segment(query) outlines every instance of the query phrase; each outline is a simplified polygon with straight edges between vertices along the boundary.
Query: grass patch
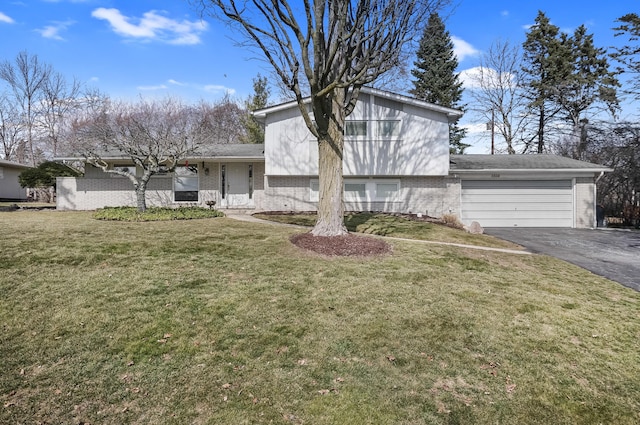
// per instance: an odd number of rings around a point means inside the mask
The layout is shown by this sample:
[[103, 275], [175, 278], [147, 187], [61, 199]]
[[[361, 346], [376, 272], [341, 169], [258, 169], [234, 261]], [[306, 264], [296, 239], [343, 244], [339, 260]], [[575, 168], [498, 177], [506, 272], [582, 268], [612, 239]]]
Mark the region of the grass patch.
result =
[[[490, 247], [510, 249], [523, 249], [519, 245], [487, 235], [474, 235], [463, 230], [437, 223], [413, 220], [400, 216], [378, 213], [347, 213], [344, 218], [345, 225], [349, 231], [375, 235], [450, 243], [454, 243]], [[312, 227], [315, 223], [317, 218], [315, 214], [259, 214], [253, 214], [258, 218], [284, 223]]]
[[574, 266], [545, 256], [523, 256], [393, 240], [393, 255], [376, 259], [322, 258], [295, 248], [288, 240], [296, 229], [221, 219], [201, 221], [164, 221], [145, 223], [97, 221], [87, 212], [17, 212], [0, 215], [3, 237], [0, 260], [0, 423], [200, 424], [241, 423], [305, 424], [601, 423], [636, 424], [640, 419], [640, 358], [638, 309], [640, 294]]
[[185, 220], [220, 217], [225, 214], [217, 210], [199, 207], [184, 207], [174, 208], [152, 207], [148, 208], [143, 212], [138, 211], [136, 207], [108, 207], [97, 210], [92, 216], [99, 220], [122, 221], [136, 222], [149, 221]]

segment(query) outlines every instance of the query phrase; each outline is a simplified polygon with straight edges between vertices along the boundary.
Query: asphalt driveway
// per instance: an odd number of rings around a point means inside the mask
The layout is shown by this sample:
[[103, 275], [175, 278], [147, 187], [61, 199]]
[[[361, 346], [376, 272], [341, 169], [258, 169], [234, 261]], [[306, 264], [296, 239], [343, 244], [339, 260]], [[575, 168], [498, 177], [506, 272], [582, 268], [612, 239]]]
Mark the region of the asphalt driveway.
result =
[[586, 229], [525, 228], [486, 228], [485, 233], [522, 245], [530, 251], [555, 257], [579, 266], [599, 275], [620, 283], [635, 290], [640, 292], [640, 232], [609, 229], [590, 230]]

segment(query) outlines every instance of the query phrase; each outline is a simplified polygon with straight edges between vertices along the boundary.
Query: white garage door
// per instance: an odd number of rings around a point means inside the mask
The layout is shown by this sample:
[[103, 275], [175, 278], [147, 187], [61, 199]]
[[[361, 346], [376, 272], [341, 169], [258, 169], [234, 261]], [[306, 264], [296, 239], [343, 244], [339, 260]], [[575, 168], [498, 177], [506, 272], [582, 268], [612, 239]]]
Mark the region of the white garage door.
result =
[[461, 216], [464, 223], [468, 224], [473, 221], [477, 221], [484, 227], [573, 227], [573, 197], [572, 184], [570, 180], [549, 181], [477, 181], [467, 180], [462, 182]]

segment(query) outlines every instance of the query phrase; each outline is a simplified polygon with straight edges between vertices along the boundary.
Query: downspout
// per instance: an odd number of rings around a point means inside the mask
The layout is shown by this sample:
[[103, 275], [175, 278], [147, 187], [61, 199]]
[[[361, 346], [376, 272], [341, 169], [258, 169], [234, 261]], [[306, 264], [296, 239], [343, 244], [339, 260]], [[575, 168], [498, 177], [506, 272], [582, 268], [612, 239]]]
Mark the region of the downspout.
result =
[[594, 224], [593, 228], [597, 230], [597, 204], [598, 206], [597, 199], [597, 185], [599, 181], [604, 175], [604, 171], [601, 171], [599, 175], [600, 176], [597, 176], [594, 182], [594, 189], [593, 187], [594, 195], [594, 210], [593, 208], [594, 214]]

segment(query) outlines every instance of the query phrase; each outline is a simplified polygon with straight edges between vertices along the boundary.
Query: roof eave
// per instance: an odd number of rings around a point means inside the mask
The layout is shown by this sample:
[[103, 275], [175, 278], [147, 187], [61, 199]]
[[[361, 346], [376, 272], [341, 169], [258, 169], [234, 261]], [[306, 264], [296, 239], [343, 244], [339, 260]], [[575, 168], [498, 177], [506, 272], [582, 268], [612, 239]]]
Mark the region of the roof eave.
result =
[[[457, 119], [463, 116], [463, 111], [445, 107], [420, 100], [403, 95], [373, 88], [367, 87], [363, 87], [360, 92], [367, 94], [371, 94], [404, 103], [445, 114], [449, 119]], [[288, 102], [255, 111], [251, 113], [256, 119], [265, 120], [267, 115], [273, 113], [292, 108], [297, 106], [297, 101], [293, 100]], [[310, 103], [310, 97], [306, 97], [303, 101], [305, 105]]]
[[578, 173], [591, 174], [605, 172], [613, 172], [614, 170], [610, 168], [603, 167], [599, 168], [523, 168], [516, 169], [502, 168], [494, 168], [472, 169], [462, 169], [450, 168], [451, 173], [460, 174], [485, 173], [511, 173], [515, 174], [522, 173]]

